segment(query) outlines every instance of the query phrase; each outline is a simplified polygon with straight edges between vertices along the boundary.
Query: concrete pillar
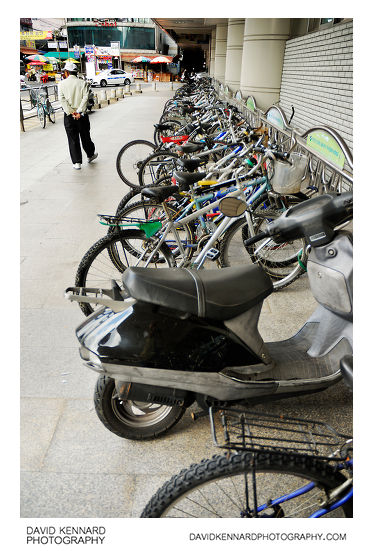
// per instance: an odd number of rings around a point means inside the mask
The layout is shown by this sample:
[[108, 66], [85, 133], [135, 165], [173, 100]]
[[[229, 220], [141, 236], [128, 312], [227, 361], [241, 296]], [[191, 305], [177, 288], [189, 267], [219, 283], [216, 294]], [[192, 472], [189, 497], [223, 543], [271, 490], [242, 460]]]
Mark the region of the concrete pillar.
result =
[[240, 87], [244, 97], [251, 95], [255, 98], [258, 107], [265, 110], [275, 102], [279, 100], [285, 43], [289, 36], [290, 26], [290, 20], [285, 18], [281, 19], [245, 19]]
[[245, 19], [228, 18], [227, 43], [226, 57], [225, 78], [225, 84], [234, 92], [240, 88], [241, 78], [242, 53], [243, 51], [243, 42]]
[[227, 39], [228, 19], [222, 19], [216, 26], [216, 39], [215, 62], [215, 77], [219, 82], [224, 84], [225, 80], [226, 50], [227, 52]]
[[215, 60], [216, 40], [216, 29], [215, 27], [212, 31], [210, 41], [210, 50], [209, 71], [209, 75], [212, 77], [216, 76], [215, 75]]

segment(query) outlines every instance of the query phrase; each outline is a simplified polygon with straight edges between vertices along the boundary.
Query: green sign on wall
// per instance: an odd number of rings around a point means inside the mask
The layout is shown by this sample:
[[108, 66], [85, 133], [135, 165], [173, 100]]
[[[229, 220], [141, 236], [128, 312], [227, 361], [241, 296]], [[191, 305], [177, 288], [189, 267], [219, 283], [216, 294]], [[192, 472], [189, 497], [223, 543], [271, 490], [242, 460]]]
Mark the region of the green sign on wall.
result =
[[270, 122], [274, 124], [278, 127], [284, 130], [285, 124], [284, 120], [279, 110], [275, 108], [271, 108], [268, 112], [266, 116], [266, 117], [269, 123]]
[[256, 107], [255, 105], [255, 101], [253, 97], [251, 96], [249, 96], [246, 101], [246, 106], [249, 110], [254, 112]]
[[320, 154], [339, 168], [343, 168], [345, 161], [345, 157], [341, 148], [336, 140], [326, 131], [318, 130], [311, 133], [307, 136], [307, 145], [311, 148], [316, 152]]

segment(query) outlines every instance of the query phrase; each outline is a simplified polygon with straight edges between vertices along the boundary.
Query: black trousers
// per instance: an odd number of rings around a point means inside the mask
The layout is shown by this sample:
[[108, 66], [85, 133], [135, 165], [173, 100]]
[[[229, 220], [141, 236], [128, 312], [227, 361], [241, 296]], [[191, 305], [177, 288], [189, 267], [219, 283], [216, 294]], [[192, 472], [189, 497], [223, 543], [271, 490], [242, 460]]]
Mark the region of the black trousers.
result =
[[64, 124], [68, 140], [71, 159], [73, 164], [78, 163], [82, 164], [82, 155], [81, 144], [88, 157], [92, 157], [95, 151], [95, 146], [90, 137], [90, 122], [87, 114], [83, 115], [76, 121], [72, 116], [73, 115], [64, 115]]

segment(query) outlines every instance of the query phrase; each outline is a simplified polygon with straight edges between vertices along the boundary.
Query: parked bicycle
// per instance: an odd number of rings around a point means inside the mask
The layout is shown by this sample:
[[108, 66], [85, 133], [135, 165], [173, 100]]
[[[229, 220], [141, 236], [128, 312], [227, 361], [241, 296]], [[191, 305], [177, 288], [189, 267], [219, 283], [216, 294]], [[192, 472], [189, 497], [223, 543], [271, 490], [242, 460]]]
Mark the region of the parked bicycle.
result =
[[47, 116], [51, 123], [55, 124], [55, 111], [49, 100], [47, 93], [44, 89], [40, 88], [38, 91], [37, 102], [36, 109], [37, 107], [37, 116], [39, 120], [41, 127], [44, 128], [46, 127], [46, 122]]
[[164, 483], [144, 508], [140, 517], [189, 518], [290, 518], [352, 517], [353, 476], [352, 437], [338, 432], [327, 424], [307, 419], [279, 416], [242, 409], [224, 408], [210, 408], [210, 420], [214, 445], [229, 451], [224, 455], [215, 455], [185, 469]]

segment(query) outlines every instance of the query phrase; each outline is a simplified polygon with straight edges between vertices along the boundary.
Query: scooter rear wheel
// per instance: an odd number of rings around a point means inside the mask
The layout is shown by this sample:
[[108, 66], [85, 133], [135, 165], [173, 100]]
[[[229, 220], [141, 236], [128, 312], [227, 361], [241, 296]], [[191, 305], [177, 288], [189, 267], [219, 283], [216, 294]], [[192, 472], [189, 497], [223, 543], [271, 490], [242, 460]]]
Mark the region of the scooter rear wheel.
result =
[[115, 386], [115, 380], [102, 374], [97, 381], [94, 396], [94, 403], [97, 415], [106, 428], [118, 436], [124, 438], [135, 440], [142, 440], [154, 438], [162, 435], [178, 422], [184, 413], [186, 408], [179, 406], [168, 406], [154, 403], [150, 403], [128, 400], [122, 400], [118, 397]]

